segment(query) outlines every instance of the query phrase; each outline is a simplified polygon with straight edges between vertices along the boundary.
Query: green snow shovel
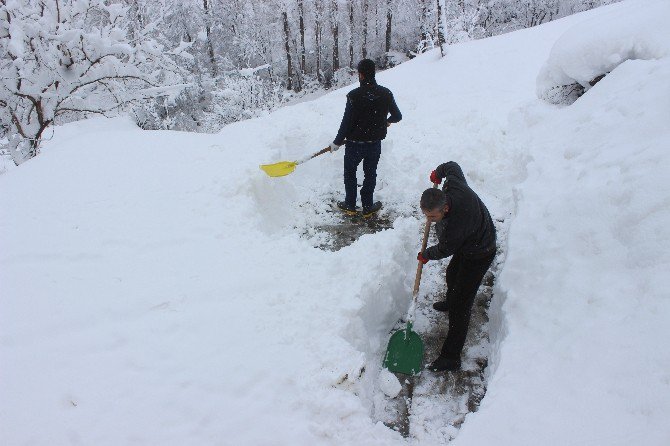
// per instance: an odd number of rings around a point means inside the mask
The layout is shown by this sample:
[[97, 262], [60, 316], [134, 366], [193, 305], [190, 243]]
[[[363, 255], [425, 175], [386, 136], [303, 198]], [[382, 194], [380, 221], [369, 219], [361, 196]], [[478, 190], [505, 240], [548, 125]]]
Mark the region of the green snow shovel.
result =
[[[423, 343], [419, 335], [412, 330], [412, 324], [422, 271], [423, 263], [419, 260], [415, 279], [412, 303], [408, 312], [408, 321], [405, 329], [396, 331], [390, 338], [383, 364], [389, 371], [410, 375], [415, 375], [421, 372], [424, 349]], [[425, 225], [424, 233], [421, 252], [425, 252], [431, 222], [427, 221]], [[438, 187], [435, 183], [434, 188]]]

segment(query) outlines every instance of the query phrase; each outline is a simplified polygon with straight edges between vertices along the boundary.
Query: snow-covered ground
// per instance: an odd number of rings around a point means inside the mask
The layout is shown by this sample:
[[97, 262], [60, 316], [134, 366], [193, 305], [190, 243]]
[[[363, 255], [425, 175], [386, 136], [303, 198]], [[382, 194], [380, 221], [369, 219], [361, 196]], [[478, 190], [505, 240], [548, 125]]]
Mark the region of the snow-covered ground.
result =
[[[619, 24], [636, 13], [642, 25], [670, 16], [667, 0], [624, 2], [528, 30], [451, 47], [445, 59], [432, 52], [379, 75], [379, 82], [392, 89], [405, 119], [392, 127], [383, 147], [377, 195], [398, 216], [392, 229], [366, 236], [335, 253], [314, 248], [322, 235], [313, 231], [328, 200], [341, 193], [342, 151], [301, 164], [291, 176], [270, 179], [258, 169], [258, 164], [299, 157], [324, 147], [336, 134], [347, 88], [280, 110], [268, 116], [231, 125], [216, 135], [140, 131], [128, 119], [94, 119], [58, 127], [39, 157], [0, 175], [0, 443], [10, 445], [155, 445], [349, 445], [445, 444], [445, 430], [415, 424], [408, 440], [372, 418], [380, 390], [380, 365], [390, 329], [408, 309], [422, 224], [415, 209], [431, 170], [444, 161], [457, 160], [495, 217], [509, 222], [505, 258], [491, 306], [491, 344], [488, 391], [478, 411], [468, 416], [453, 444], [557, 444], [670, 444], [670, 354], [664, 342], [670, 338], [670, 297], [664, 280], [670, 263], [670, 68], [667, 31], [643, 25], [630, 39], [655, 42], [655, 48], [633, 53], [642, 59], [624, 61], [570, 107], [554, 107], [537, 99], [536, 89], [550, 78], [546, 70], [575, 68], [584, 53], [565, 58], [567, 43], [593, 38], [582, 23]], [[427, 269], [421, 289], [433, 290], [444, 280], [436, 264]], [[425, 418], [441, 407], [422, 406]], [[613, 40], [624, 27], [611, 26]]]

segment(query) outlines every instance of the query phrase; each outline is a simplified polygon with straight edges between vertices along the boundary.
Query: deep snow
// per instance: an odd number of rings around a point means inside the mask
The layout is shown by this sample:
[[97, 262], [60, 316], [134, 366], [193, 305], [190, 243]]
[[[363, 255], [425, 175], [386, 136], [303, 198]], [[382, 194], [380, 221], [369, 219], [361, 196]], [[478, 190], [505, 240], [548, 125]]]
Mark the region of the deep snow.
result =
[[[416, 215], [418, 196], [429, 185], [428, 173], [440, 163], [456, 159], [494, 216], [510, 224], [504, 248], [506, 258], [493, 295], [488, 389], [479, 411], [468, 416], [453, 444], [669, 444], [670, 356], [663, 341], [669, 338], [670, 298], [664, 280], [670, 261], [670, 129], [670, 61], [666, 53], [622, 63], [570, 107], [550, 106], [535, 97], [548, 67], [566, 67], [554, 54], [566, 55], [562, 42], [590, 38], [579, 24], [587, 21], [616, 25], [631, 14], [642, 14], [642, 25], [670, 15], [668, 3], [658, 0], [625, 2], [496, 38], [452, 46], [443, 60], [434, 51], [379, 75], [379, 82], [392, 90], [405, 119], [391, 128], [382, 150], [377, 197], [398, 216], [392, 229], [365, 236], [336, 252], [315, 249], [320, 235], [309, 235], [328, 199], [341, 190], [342, 151], [300, 165], [290, 177], [266, 178], [257, 165], [282, 159], [297, 159], [330, 143], [338, 127], [348, 88], [283, 109], [265, 117], [233, 124], [214, 135], [140, 131], [128, 119], [93, 119], [59, 127], [39, 157], [0, 175], [0, 431], [3, 444], [140, 444], [191, 445], [322, 444], [343, 445], [442, 444], [446, 436], [433, 426], [413, 426], [410, 441], [373, 419], [373, 402], [381, 390], [380, 365], [389, 330], [408, 309], [422, 222]], [[423, 293], [436, 289], [443, 279], [436, 264], [424, 274]], [[641, 34], [664, 33], [649, 26]], [[426, 406], [426, 414], [442, 408]]]

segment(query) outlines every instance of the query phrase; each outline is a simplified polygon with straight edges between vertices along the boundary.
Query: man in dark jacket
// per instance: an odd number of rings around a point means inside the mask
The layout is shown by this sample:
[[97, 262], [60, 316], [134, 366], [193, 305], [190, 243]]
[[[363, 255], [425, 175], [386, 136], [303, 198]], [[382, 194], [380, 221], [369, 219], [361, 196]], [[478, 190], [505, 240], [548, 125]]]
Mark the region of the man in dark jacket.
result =
[[427, 369], [435, 371], [449, 371], [461, 369], [461, 354], [467, 334], [472, 308], [477, 291], [486, 272], [492, 263], [496, 253], [496, 234], [495, 227], [486, 206], [469, 186], [459, 165], [453, 161], [440, 165], [431, 173], [430, 178], [433, 183], [440, 184], [445, 179], [443, 190], [434, 188], [424, 191], [420, 204], [422, 211], [428, 220], [435, 223], [438, 244], [430, 247], [418, 254], [417, 259], [425, 264], [430, 260], [437, 260], [453, 256], [446, 270], [447, 293], [445, 301], [436, 302], [433, 306], [437, 311], [449, 312], [449, 328], [439, 356]]
[[348, 93], [345, 111], [338, 133], [334, 141], [330, 144], [331, 152], [335, 152], [346, 141], [344, 165], [345, 200], [338, 203], [338, 207], [345, 212], [352, 214], [356, 212], [357, 190], [356, 172], [359, 164], [363, 161], [364, 178], [361, 196], [364, 217], [371, 215], [381, 209], [381, 203], [373, 201], [373, 195], [376, 184], [376, 172], [381, 152], [381, 141], [386, 137], [388, 125], [401, 121], [402, 116], [389, 89], [377, 84], [375, 80], [375, 65], [372, 60], [364, 59], [358, 65], [360, 86]]

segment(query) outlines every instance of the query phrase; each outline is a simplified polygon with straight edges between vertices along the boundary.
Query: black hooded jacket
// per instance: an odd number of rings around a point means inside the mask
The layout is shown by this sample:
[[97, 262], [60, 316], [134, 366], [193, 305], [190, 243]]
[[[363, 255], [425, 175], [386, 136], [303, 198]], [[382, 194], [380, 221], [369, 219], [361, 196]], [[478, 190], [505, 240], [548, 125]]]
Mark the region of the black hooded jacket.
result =
[[377, 84], [374, 78], [370, 80], [363, 80], [360, 86], [347, 94], [347, 102], [343, 118], [337, 135], [333, 143], [339, 146], [343, 144], [345, 140], [359, 142], [369, 142], [382, 140], [386, 137], [388, 124], [398, 122], [403, 118], [395, 102], [392, 92], [388, 89]]
[[452, 161], [438, 166], [436, 173], [438, 177], [445, 179], [443, 189], [450, 204], [450, 210], [443, 219], [435, 224], [435, 228], [439, 243], [424, 250], [423, 256], [430, 260], [435, 260], [445, 258], [457, 253], [462, 254], [465, 258], [476, 259], [486, 257], [496, 250], [496, 231], [489, 212], [484, 204], [474, 191], [468, 186], [462, 170], [458, 164]]

